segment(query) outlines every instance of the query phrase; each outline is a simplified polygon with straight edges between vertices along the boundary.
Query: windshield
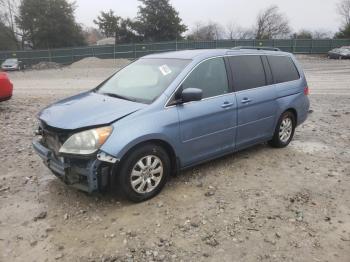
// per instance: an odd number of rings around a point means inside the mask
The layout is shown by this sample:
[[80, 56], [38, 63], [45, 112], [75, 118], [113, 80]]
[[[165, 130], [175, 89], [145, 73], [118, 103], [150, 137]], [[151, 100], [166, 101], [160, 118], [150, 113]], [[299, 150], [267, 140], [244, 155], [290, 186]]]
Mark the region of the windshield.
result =
[[19, 60], [15, 59], [8, 59], [6, 60], [5, 60], [4, 64], [10, 65], [14, 65], [18, 63], [16, 62]]
[[97, 92], [103, 94], [129, 100], [149, 104], [159, 97], [184, 68], [189, 64], [190, 60], [172, 59], [153, 59], [139, 59], [118, 72], [98, 88]]

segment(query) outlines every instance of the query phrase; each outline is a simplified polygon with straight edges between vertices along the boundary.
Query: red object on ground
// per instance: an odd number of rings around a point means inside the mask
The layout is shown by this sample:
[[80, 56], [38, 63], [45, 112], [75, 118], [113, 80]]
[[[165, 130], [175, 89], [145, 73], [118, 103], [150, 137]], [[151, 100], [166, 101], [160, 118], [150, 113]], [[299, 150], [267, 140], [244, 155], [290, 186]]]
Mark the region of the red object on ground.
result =
[[12, 97], [13, 90], [13, 86], [6, 73], [0, 72], [0, 102], [8, 100]]

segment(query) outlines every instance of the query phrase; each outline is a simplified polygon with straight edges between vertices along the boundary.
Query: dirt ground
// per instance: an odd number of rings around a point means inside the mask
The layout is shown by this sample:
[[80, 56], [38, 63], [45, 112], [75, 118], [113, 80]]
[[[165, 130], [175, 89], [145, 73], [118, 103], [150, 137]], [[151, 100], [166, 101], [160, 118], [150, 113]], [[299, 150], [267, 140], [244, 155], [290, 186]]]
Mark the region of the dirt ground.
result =
[[93, 88], [126, 61], [100, 61], [89, 59], [62, 69], [9, 73], [15, 87], [13, 99], [0, 105], [0, 261], [305, 261], [309, 262], [330, 261], [350, 262], [350, 61], [330, 61], [323, 58], [303, 56], [299, 58], [305, 69], [311, 91], [312, 112], [307, 122], [298, 128], [294, 140], [288, 148], [277, 150], [265, 145], [259, 145], [252, 148], [200, 166], [185, 172], [171, 180], [159, 196], [145, 203], [133, 204], [119, 197], [116, 193], [88, 195], [67, 187], [55, 178], [35, 154], [31, 146], [38, 111], [58, 99]]

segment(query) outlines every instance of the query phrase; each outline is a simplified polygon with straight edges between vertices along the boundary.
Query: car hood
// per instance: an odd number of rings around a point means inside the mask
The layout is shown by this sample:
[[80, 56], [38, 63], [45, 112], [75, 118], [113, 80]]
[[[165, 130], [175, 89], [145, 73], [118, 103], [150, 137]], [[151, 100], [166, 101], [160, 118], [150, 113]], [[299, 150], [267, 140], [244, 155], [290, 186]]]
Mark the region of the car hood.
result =
[[118, 120], [139, 110], [147, 106], [147, 105], [111, 97], [93, 92], [87, 92], [63, 100], [53, 104], [43, 110], [39, 114], [39, 119], [49, 126], [51, 127], [68, 130], [82, 129], [88, 127], [106, 125]]

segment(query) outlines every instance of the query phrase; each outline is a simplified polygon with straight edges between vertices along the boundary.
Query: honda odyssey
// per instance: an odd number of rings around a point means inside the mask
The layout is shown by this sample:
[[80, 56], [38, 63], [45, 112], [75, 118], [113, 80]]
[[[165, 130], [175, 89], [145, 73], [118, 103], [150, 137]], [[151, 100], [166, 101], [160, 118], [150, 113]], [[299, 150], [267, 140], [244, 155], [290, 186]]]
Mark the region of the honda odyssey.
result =
[[272, 49], [251, 49], [238, 48], [221, 50], [192, 50], [148, 55], [137, 60], [118, 71], [94, 89], [57, 102], [41, 111], [38, 116], [40, 123], [33, 146], [46, 165], [55, 175], [66, 183], [80, 190], [88, 192], [105, 190], [109, 185], [116, 184], [129, 200], [139, 202], [152, 198], [160, 192], [170, 175], [184, 169], [243, 149], [257, 144], [267, 142], [272, 146], [278, 148], [286, 147], [291, 141], [296, 127], [305, 121], [309, 112], [308, 86], [302, 69], [292, 54]]

